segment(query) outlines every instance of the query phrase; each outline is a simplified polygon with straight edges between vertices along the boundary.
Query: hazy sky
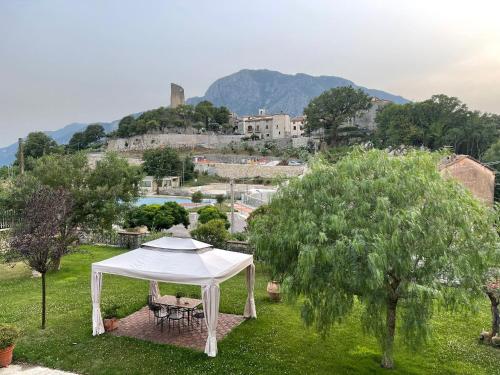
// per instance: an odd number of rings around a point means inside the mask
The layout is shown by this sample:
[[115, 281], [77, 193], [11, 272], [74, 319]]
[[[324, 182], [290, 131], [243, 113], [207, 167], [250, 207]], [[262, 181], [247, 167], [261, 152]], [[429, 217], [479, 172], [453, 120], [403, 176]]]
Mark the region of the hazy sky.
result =
[[0, 0], [0, 146], [6, 145], [33, 130], [53, 130], [72, 122], [110, 121], [131, 113], [169, 104], [169, 82], [183, 84], [187, 97], [202, 95], [213, 80], [245, 68], [265, 68], [288, 73], [302, 72], [314, 75], [338, 75], [367, 87], [381, 89], [414, 100], [425, 99], [437, 92], [457, 96], [474, 109], [500, 113], [500, 0], [457, 1], [439, 0], [402, 1], [382, 0], [307, 0], [147, 1], [114, 1], [98, 0], [72, 1], [34, 0], [30, 1]]

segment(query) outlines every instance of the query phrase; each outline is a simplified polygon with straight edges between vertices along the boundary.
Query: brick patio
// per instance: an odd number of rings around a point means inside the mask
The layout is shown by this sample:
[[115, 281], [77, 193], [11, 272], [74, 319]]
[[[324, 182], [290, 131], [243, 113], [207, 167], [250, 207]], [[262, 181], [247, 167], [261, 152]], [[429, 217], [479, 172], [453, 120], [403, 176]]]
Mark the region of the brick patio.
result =
[[[207, 330], [204, 322], [201, 323], [202, 327], [202, 332], [200, 326], [195, 323], [191, 326], [183, 325], [179, 334], [177, 324], [169, 331], [167, 322], [165, 322], [163, 333], [160, 326], [155, 325], [152, 315], [150, 320], [148, 306], [120, 320], [119, 324], [119, 328], [110, 333], [116, 336], [125, 336], [158, 343], [169, 344], [199, 350], [204, 350], [207, 337]], [[244, 316], [219, 313], [217, 332], [217, 340], [221, 340], [234, 328], [243, 322]]]

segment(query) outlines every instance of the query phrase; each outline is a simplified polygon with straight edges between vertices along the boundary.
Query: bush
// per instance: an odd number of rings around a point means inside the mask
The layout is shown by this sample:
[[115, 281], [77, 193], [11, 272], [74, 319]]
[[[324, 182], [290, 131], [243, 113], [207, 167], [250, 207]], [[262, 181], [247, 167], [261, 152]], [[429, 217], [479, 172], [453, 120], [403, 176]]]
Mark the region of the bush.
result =
[[135, 227], [143, 225], [147, 226], [149, 230], [157, 230], [168, 229], [173, 226], [179, 224], [183, 224], [186, 228], [189, 224], [189, 212], [186, 210], [176, 202], [167, 202], [162, 205], [157, 204], [149, 205], [144, 205], [135, 208], [128, 212], [126, 216], [125, 225], [129, 227]]
[[103, 318], [106, 319], [110, 319], [115, 318], [118, 316], [118, 312], [119, 306], [115, 304], [115, 305], [110, 306], [105, 309], [103, 314]]
[[205, 224], [212, 220], [221, 220], [225, 223], [225, 227], [227, 230], [230, 226], [230, 224], [228, 220], [227, 215], [214, 206], [208, 206], [201, 208], [198, 210], [199, 218], [198, 216], [198, 221], [203, 224]]
[[7, 348], [15, 344], [20, 335], [20, 331], [15, 327], [8, 325], [0, 324], [0, 350], [2, 350]]
[[192, 194], [191, 201], [194, 203], [201, 203], [204, 197], [203, 193], [201, 191], [197, 191]]
[[214, 219], [216, 220], [211, 220], [204, 224], [199, 224], [197, 228], [191, 232], [192, 237], [198, 240], [212, 245], [218, 248], [223, 248], [226, 246], [226, 242], [229, 237], [229, 233], [226, 228], [224, 220], [218, 219]]

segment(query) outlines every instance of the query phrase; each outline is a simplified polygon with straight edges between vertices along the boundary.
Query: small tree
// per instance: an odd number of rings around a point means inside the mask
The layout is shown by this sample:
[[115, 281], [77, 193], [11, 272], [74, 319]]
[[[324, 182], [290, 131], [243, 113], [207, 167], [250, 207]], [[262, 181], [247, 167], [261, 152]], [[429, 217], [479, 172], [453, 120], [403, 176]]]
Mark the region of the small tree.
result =
[[220, 208], [225, 200], [225, 196], [222, 194], [220, 194], [216, 196], [216, 201], [219, 205]]
[[59, 238], [60, 228], [66, 223], [71, 211], [71, 199], [68, 193], [61, 189], [55, 190], [45, 187], [40, 187], [30, 197], [21, 215], [19, 224], [14, 227], [8, 257], [10, 259], [21, 259], [30, 267], [42, 274], [42, 330], [46, 325], [46, 273], [50, 269], [52, 261], [61, 257], [67, 250], [66, 244]]
[[217, 207], [211, 206], [205, 206], [207, 207], [203, 207], [198, 210], [199, 218], [198, 216], [198, 221], [203, 224], [207, 223], [212, 220], [220, 220], [224, 221], [226, 229], [230, 228], [230, 224], [229, 222], [226, 214], [218, 209]]
[[293, 296], [304, 296], [302, 315], [307, 325], [315, 325], [321, 333], [327, 333], [333, 324], [345, 317], [352, 311], [356, 298], [364, 310], [363, 327], [378, 338], [383, 352], [382, 367], [393, 368], [393, 351], [397, 319], [401, 319], [399, 338], [413, 348], [424, 342], [429, 334], [430, 320], [436, 303], [451, 309], [459, 309], [474, 305], [481, 295], [485, 272], [493, 258], [498, 237], [495, 228], [495, 213], [473, 198], [471, 194], [456, 182], [443, 179], [437, 170], [438, 155], [420, 151], [410, 151], [404, 156], [392, 156], [381, 150], [362, 151], [357, 149], [334, 164], [316, 162], [311, 171], [302, 178], [293, 180], [278, 192], [263, 215], [257, 215], [250, 224], [251, 240], [256, 248], [256, 253], [270, 265], [272, 272], [288, 285], [287, 289]]
[[197, 191], [192, 194], [191, 201], [194, 203], [201, 203], [204, 197], [202, 192], [201, 191]]
[[200, 241], [205, 242], [219, 248], [224, 248], [229, 237], [229, 233], [225, 226], [225, 221], [218, 219], [208, 221], [206, 224], [199, 224], [196, 229], [192, 230], [191, 233], [192, 237]]

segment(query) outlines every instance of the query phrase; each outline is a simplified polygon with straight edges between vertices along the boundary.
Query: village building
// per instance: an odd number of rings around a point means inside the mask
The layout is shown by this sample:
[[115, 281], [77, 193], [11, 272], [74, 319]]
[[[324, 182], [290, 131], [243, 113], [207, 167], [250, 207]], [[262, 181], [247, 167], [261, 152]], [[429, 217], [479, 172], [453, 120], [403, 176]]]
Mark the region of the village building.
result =
[[280, 114], [266, 115], [264, 110], [260, 110], [259, 115], [253, 116], [245, 116], [241, 118], [238, 123], [238, 133], [247, 136], [256, 136], [260, 139], [268, 140], [291, 137], [291, 127], [290, 116], [287, 114]]
[[159, 185], [153, 176], [145, 176], [141, 182], [140, 189], [143, 194], [153, 194], [160, 190], [165, 189], [176, 188], [180, 187], [180, 177], [176, 176], [170, 176], [162, 178], [159, 182]]
[[445, 158], [440, 162], [439, 167], [440, 173], [446, 178], [452, 178], [456, 180], [466, 187], [473, 195], [475, 197], [489, 206], [492, 206], [494, 201], [495, 179], [495, 171], [491, 168], [485, 165], [468, 155], [452, 155]]
[[297, 137], [301, 137], [304, 133], [305, 120], [305, 116], [296, 116], [298, 117], [291, 118], [290, 122], [291, 124], [291, 136], [295, 138]]

